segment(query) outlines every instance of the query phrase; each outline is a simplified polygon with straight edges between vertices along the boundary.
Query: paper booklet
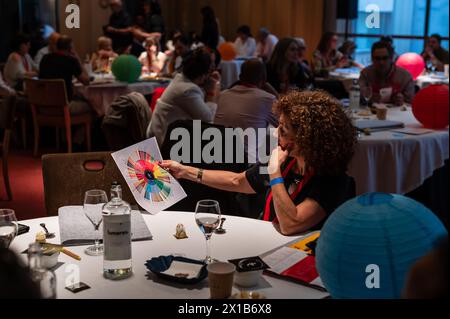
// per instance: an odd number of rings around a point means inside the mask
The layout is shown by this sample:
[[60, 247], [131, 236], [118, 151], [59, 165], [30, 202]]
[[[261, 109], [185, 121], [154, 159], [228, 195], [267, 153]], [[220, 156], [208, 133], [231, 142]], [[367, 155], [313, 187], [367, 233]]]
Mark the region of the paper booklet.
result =
[[380, 120], [360, 120], [356, 121], [355, 127], [360, 130], [370, 129], [374, 131], [380, 130], [378, 131], [403, 128], [405, 127], [404, 123], [396, 121]]
[[150, 214], [156, 214], [176, 204], [187, 196], [185, 192], [177, 180], [168, 172], [160, 167], [157, 163], [163, 160], [155, 137], [150, 139], [142, 142], [112, 154], [114, 160], [138, 204]]
[[259, 257], [271, 268], [265, 271], [275, 276], [292, 280], [301, 284], [326, 292], [325, 286], [322, 282], [316, 269], [315, 256], [310, 255], [302, 249], [309, 250], [301, 247], [304, 247], [305, 242], [312, 241], [318, 238], [318, 232], [309, 236], [303, 237], [266, 253]]

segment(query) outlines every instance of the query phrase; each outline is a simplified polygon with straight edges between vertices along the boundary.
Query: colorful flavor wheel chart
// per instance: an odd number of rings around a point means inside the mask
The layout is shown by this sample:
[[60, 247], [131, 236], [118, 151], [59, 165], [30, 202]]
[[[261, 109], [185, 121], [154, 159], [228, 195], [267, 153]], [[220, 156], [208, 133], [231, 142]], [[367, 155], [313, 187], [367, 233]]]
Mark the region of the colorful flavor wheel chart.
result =
[[170, 175], [158, 165], [156, 160], [148, 153], [141, 151], [137, 151], [137, 160], [133, 159], [133, 157], [129, 157], [127, 167], [128, 165], [128, 174], [133, 181], [133, 185], [139, 193], [143, 194], [144, 198], [153, 202], [163, 202], [169, 197], [172, 191], [171, 185]]

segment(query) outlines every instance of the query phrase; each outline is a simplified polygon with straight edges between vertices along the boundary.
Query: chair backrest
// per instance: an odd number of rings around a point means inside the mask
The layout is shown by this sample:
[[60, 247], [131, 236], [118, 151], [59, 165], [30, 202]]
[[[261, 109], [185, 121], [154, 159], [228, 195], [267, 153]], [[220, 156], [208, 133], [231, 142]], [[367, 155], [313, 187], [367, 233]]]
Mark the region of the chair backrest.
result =
[[[184, 120], [174, 122], [169, 126], [165, 141], [161, 148], [161, 152], [164, 159], [171, 159], [171, 151], [173, 147], [182, 141], [188, 143], [180, 137], [176, 140], [170, 140], [170, 133], [176, 129], [182, 129], [189, 133], [190, 137], [189, 145], [190, 157], [188, 162], [180, 161], [184, 164], [195, 167], [211, 170], [219, 170], [232, 171], [238, 173], [245, 171], [248, 167], [246, 154], [244, 163], [237, 163], [235, 155], [233, 153], [233, 163], [225, 163], [225, 147], [226, 143], [225, 136], [225, 127], [206, 123], [201, 123], [201, 128], [202, 136], [204, 131], [210, 128], [218, 129], [221, 133], [222, 139], [222, 153], [223, 159], [222, 163], [206, 163], [202, 157], [200, 163], [194, 163], [193, 159], [194, 153], [193, 145], [194, 140], [198, 141], [199, 137], [195, 135], [194, 125], [192, 120]], [[219, 202], [222, 212], [231, 215], [241, 215], [239, 204], [236, 199], [237, 194], [214, 189], [195, 183], [189, 181], [181, 180], [180, 183], [187, 193], [188, 197], [169, 209], [176, 211], [194, 211], [198, 200], [209, 199], [216, 200]], [[205, 146], [211, 143], [212, 137], [211, 140], [201, 140], [201, 149], [203, 150]], [[235, 146], [239, 142], [235, 140]]]
[[25, 91], [31, 104], [37, 107], [41, 106], [50, 107], [60, 107], [67, 106], [69, 103], [66, 90], [66, 86], [64, 80], [60, 79], [51, 80], [47, 80], [25, 79]]
[[73, 205], [82, 205], [84, 200], [84, 195], [87, 190], [96, 189], [105, 190], [109, 196], [111, 186], [112, 182], [117, 181], [122, 185], [123, 195], [124, 200], [128, 202], [132, 205], [136, 205], [136, 202], [124, 179], [109, 152], [104, 152], [100, 153], [55, 154], [43, 156], [43, 169], [45, 200], [48, 217], [57, 215], [59, 207]]
[[15, 111], [16, 101], [16, 97], [14, 96], [7, 96], [0, 100], [0, 129], [8, 130], [12, 129], [14, 121]]
[[121, 96], [115, 100], [108, 110], [102, 122], [102, 128], [110, 150], [115, 151], [122, 149], [142, 141], [146, 139], [146, 131], [151, 119], [152, 113], [147, 101], [143, 95], [134, 91], [133, 93]]

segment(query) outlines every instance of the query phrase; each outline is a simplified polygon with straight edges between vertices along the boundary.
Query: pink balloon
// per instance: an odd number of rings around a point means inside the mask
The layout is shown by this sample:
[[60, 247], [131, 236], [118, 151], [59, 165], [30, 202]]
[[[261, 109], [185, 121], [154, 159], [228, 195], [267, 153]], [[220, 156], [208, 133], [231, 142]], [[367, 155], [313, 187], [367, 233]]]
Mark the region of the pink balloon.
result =
[[414, 80], [418, 80], [416, 79], [421, 75], [425, 68], [425, 62], [421, 55], [414, 53], [406, 53], [402, 55], [401, 55], [397, 61], [396, 64], [397, 66], [405, 69], [410, 72], [410, 73]]

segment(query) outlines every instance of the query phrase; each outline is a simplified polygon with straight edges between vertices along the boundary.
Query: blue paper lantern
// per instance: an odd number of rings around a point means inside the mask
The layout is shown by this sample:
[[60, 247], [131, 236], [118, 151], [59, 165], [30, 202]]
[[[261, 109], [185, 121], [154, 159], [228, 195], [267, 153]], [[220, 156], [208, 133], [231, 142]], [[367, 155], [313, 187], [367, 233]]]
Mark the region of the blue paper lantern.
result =
[[378, 193], [370, 193], [349, 201], [337, 209], [329, 218], [323, 227], [316, 251], [316, 265], [321, 278], [325, 286], [333, 298], [370, 299], [385, 299], [400, 298], [405, 284], [406, 276], [415, 262], [435, 248], [441, 239], [447, 235], [447, 231], [441, 222], [431, 211], [421, 204], [404, 196]]

